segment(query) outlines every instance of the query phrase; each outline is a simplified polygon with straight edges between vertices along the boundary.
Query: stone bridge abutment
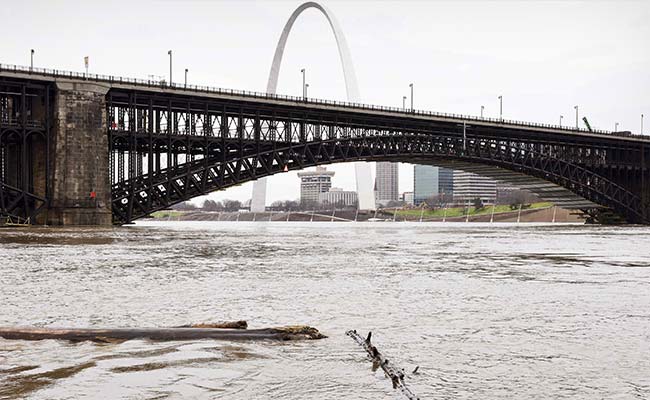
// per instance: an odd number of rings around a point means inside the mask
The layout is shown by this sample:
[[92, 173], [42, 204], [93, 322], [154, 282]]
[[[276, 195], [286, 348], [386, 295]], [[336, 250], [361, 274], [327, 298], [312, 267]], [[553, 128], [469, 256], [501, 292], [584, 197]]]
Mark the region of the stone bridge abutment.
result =
[[53, 115], [51, 157], [51, 196], [49, 208], [46, 213], [47, 223], [51, 225], [112, 225], [111, 194], [109, 178], [109, 143], [106, 113], [106, 95], [110, 87], [104, 84], [81, 82], [56, 82]]

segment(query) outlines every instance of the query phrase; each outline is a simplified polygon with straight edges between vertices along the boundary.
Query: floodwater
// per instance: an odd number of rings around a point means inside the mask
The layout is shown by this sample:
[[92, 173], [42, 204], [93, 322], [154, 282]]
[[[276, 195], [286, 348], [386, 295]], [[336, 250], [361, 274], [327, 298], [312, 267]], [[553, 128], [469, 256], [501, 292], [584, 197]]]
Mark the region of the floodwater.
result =
[[[372, 331], [375, 344], [393, 362], [406, 369], [408, 386], [422, 399], [650, 399], [650, 229], [645, 227], [612, 227], [552, 225], [385, 223], [318, 223], [150, 222], [112, 229], [0, 229], [0, 326], [28, 325], [58, 327], [165, 327], [197, 322], [246, 319], [251, 327], [303, 324], [314, 326], [330, 337], [325, 340], [297, 342], [220, 342], [216, 341], [156, 342], [141, 340], [105, 344], [52, 341], [33, 342], [0, 340], [0, 399], [403, 399], [380, 371], [373, 372], [364, 352], [344, 331]], [[409, 374], [417, 365], [419, 374]]]

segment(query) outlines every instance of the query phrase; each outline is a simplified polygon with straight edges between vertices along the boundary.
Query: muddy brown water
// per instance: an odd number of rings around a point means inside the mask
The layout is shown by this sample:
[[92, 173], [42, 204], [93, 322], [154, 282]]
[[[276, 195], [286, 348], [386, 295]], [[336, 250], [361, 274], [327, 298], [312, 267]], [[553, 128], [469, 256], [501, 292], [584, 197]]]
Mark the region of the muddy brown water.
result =
[[330, 338], [305, 342], [153, 342], [137, 340], [111, 344], [9, 341], [0, 338], [0, 399], [401, 399], [380, 371], [373, 372], [364, 352], [344, 333], [347, 329], [372, 330], [377, 345], [391, 360], [410, 371], [419, 365], [419, 373], [406, 381], [422, 399], [539, 399], [650, 398], [650, 228], [641, 227], [603, 227], [554, 224], [542, 225], [477, 224], [241, 222], [146, 222], [127, 227], [104, 229], [0, 229], [0, 326], [27, 325], [59, 327], [161, 327], [208, 321], [248, 319], [250, 328], [295, 324], [314, 325]]

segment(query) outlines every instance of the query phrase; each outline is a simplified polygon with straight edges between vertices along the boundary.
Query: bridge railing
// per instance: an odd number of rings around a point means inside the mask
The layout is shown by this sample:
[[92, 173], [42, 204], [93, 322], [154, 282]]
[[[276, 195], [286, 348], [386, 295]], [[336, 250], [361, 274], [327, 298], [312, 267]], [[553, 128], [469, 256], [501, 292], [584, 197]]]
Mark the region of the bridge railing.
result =
[[98, 74], [89, 74], [70, 71], [42, 68], [34, 68], [0, 63], [0, 71], [47, 76], [57, 78], [66, 78], [120, 84], [128, 84], [152, 88], [171, 89], [192, 92], [231, 95], [238, 95], [247, 97], [282, 100], [319, 105], [325, 105], [351, 107], [362, 110], [393, 112], [408, 115], [427, 116], [443, 118], [456, 119], [460, 122], [469, 121], [488, 122], [514, 126], [560, 130], [571, 132], [594, 133], [600, 134], [627, 137], [632, 134], [625, 132], [616, 132], [601, 130], [588, 131], [588, 129], [550, 124], [538, 123], [498, 118], [494, 118], [419, 110], [406, 110], [402, 108], [359, 103], [310, 98], [306, 99], [296, 96], [272, 94], [252, 91], [229, 89], [198, 85], [190, 85], [171, 83], [164, 81], [138, 79]]

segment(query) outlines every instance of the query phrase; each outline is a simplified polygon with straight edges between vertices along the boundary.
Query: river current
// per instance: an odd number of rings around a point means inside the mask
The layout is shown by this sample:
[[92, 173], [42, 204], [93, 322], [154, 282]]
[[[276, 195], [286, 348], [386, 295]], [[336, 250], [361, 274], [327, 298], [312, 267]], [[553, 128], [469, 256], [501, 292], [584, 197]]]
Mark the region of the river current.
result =
[[144, 222], [128, 227], [99, 229], [73, 228], [0, 229], [0, 326], [85, 327], [166, 327], [198, 322], [246, 319], [250, 328], [302, 324], [317, 327], [328, 339], [296, 342], [221, 342], [217, 341], [155, 342], [140, 340], [105, 344], [52, 341], [29, 342], [0, 339], [0, 399], [403, 399], [379, 370], [374, 373], [364, 351], [344, 332], [349, 329], [373, 333], [375, 345], [393, 362], [408, 371], [407, 384], [421, 399], [650, 399], [650, 228], [629, 226], [611, 227], [552, 224], [393, 223], [207, 222]]

